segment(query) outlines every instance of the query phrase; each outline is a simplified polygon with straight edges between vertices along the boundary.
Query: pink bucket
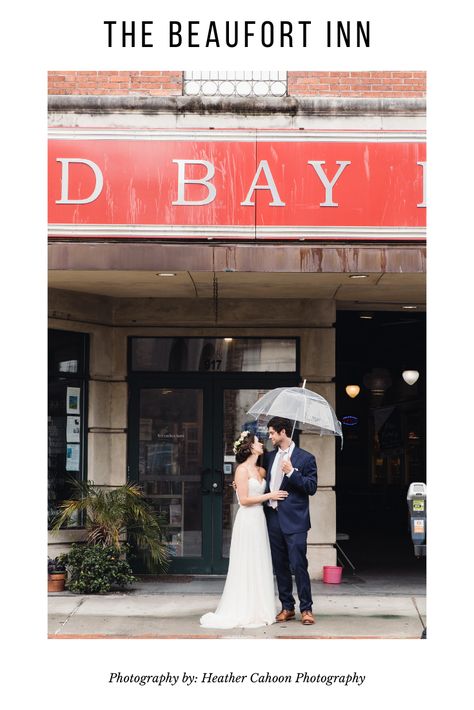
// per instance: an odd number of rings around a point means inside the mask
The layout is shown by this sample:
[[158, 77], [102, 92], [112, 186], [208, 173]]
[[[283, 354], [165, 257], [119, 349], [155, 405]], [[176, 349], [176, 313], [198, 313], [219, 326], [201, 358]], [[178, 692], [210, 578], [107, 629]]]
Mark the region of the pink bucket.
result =
[[341, 581], [342, 572], [343, 568], [338, 566], [323, 566], [323, 582], [329, 584], [339, 584]]

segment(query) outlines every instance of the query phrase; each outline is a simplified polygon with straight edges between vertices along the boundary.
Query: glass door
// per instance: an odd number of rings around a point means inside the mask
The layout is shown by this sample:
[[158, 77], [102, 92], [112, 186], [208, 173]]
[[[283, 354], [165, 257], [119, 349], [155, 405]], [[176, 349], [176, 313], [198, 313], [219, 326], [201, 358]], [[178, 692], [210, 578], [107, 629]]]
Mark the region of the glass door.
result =
[[131, 389], [130, 412], [130, 435], [129, 476], [142, 486], [147, 498], [163, 521], [166, 531], [166, 537], [172, 557], [170, 572], [211, 572], [211, 546], [212, 512], [211, 493], [216, 476], [213, 471], [212, 442], [212, 431], [208, 424], [212, 419], [212, 400], [208, 386], [195, 385], [174, 387], [173, 383], [164, 382], [159, 385], [143, 382]]

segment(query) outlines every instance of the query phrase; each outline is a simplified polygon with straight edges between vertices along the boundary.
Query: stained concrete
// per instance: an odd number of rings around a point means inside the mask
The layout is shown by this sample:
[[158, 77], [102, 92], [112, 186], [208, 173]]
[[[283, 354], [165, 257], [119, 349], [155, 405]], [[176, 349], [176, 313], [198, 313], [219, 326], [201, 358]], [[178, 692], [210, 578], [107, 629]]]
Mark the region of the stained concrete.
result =
[[51, 638], [85, 637], [164, 638], [252, 638], [260, 639], [319, 638], [376, 638], [419, 639], [426, 624], [426, 606], [423, 577], [419, 575], [412, 578], [400, 578], [398, 587], [388, 578], [373, 578], [366, 580], [354, 576], [341, 585], [328, 585], [316, 582], [312, 584], [316, 622], [313, 626], [303, 626], [299, 621], [299, 613], [295, 621], [256, 629], [202, 629], [198, 623], [201, 615], [216, 608], [224, 583], [223, 577], [207, 578], [184, 577], [180, 579], [170, 577], [159, 580], [137, 582], [130, 591], [99, 595], [76, 595], [68, 592], [49, 595], [48, 632]]

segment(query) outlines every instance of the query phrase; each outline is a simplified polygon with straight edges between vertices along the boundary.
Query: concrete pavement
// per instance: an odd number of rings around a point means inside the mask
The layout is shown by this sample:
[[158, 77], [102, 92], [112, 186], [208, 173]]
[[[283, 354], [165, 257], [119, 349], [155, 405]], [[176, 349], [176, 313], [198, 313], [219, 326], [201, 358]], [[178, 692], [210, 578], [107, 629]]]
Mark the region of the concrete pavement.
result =
[[159, 578], [152, 582], [137, 582], [129, 591], [100, 595], [75, 595], [68, 592], [49, 595], [48, 633], [50, 638], [245, 638], [267, 639], [378, 638], [419, 639], [426, 624], [426, 602], [423, 579], [400, 579], [374, 578], [370, 580], [354, 577], [339, 585], [327, 585], [317, 581], [312, 583], [316, 623], [312, 626], [302, 626], [297, 613], [297, 620], [258, 629], [202, 629], [198, 623], [201, 615], [216, 608], [224, 583], [223, 578], [183, 578]]

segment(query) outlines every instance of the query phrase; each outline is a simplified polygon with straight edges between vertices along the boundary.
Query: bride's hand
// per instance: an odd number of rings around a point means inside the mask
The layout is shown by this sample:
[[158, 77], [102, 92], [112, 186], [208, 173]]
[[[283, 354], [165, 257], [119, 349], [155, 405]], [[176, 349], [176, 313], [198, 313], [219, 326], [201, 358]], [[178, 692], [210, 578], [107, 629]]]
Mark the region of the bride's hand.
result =
[[288, 495], [288, 491], [283, 490], [280, 490], [272, 492], [269, 495], [269, 499], [272, 500], [281, 500], [285, 499]]

